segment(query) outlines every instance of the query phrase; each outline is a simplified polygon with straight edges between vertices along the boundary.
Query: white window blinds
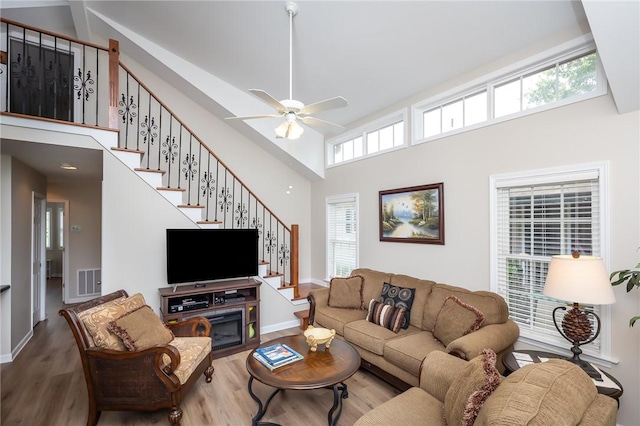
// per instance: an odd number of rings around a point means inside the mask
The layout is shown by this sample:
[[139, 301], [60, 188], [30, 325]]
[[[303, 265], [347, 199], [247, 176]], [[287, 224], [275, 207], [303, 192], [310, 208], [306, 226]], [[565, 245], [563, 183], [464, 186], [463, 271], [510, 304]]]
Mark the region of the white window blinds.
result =
[[[567, 173], [532, 176], [523, 179], [506, 179], [496, 183], [495, 215], [496, 231], [495, 263], [497, 291], [508, 302], [511, 318], [519, 325], [522, 335], [547, 343], [566, 346], [567, 342], [560, 336], [553, 323], [552, 312], [556, 307], [564, 305], [568, 301], [560, 301], [546, 297], [542, 293], [551, 256], [561, 254], [569, 254], [576, 250], [585, 255], [601, 256], [602, 220], [601, 186], [598, 170], [590, 170]], [[600, 338], [583, 348], [585, 352], [600, 353]], [[600, 315], [600, 306], [589, 307]], [[560, 311], [557, 316], [560, 322], [564, 311]]]
[[357, 206], [357, 194], [347, 195], [327, 198], [327, 278], [339, 276], [349, 276], [352, 270], [357, 267], [357, 241], [358, 237], [357, 226], [358, 215]]

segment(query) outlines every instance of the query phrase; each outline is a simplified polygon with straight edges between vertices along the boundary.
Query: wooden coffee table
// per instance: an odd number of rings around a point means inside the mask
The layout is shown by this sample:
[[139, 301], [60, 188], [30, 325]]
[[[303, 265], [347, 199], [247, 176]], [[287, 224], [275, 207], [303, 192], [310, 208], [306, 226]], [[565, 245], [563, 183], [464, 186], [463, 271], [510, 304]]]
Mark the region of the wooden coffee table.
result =
[[[358, 371], [360, 364], [360, 355], [350, 344], [338, 339], [334, 339], [329, 350], [321, 345], [316, 352], [311, 352], [303, 335], [293, 335], [275, 339], [260, 345], [263, 347], [278, 343], [286, 344], [304, 356], [304, 359], [281, 367], [275, 370], [271, 371], [253, 357], [253, 351], [247, 356], [246, 367], [250, 375], [248, 386], [249, 393], [258, 405], [258, 411], [252, 420], [252, 426], [259, 425], [274, 425], [274, 423], [259, 422], [264, 415], [273, 397], [282, 390], [308, 390], [325, 388], [333, 390], [334, 402], [328, 413], [328, 422], [330, 426], [336, 425], [342, 411], [342, 400], [348, 397], [347, 386], [344, 382]], [[252, 386], [254, 379], [275, 389], [264, 403], [253, 392]]]

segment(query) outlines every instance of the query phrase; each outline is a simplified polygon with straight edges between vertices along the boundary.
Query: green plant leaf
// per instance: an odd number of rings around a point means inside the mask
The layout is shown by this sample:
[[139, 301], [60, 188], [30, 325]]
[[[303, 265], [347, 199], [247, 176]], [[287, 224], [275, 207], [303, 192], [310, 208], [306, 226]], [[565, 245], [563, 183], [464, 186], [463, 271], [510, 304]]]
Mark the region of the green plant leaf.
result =
[[612, 282], [612, 285], [615, 286], [620, 284], [627, 280], [627, 274], [631, 272], [630, 270], [619, 270], [621, 271], [616, 271], [611, 274], [610, 279], [612, 281], [617, 273], [618, 278], [617, 280]]

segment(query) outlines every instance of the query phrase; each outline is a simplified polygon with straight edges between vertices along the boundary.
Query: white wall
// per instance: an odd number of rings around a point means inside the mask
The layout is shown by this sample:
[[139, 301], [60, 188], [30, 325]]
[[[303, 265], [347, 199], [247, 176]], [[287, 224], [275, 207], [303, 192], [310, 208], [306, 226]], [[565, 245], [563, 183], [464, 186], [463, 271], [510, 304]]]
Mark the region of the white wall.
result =
[[10, 325], [10, 330], [6, 331], [6, 326], [2, 325], [2, 361], [8, 360], [15, 354], [17, 349], [23, 346], [28, 341], [33, 325], [31, 313], [32, 300], [31, 273], [32, 240], [31, 236], [33, 192], [44, 194], [46, 190], [46, 178], [16, 159], [2, 156], [3, 171], [0, 198], [4, 206], [6, 202], [10, 207], [10, 213], [3, 209], [3, 221], [9, 220], [11, 229], [9, 235], [2, 234], [3, 246], [1, 262], [3, 271], [8, 269], [8, 273], [2, 273], [2, 278], [5, 284], [11, 285], [11, 289], [1, 295], [2, 299], [2, 312], [0, 317], [3, 323], [7, 321]]
[[[314, 226], [312, 237], [313, 276], [324, 277], [325, 241], [325, 196], [356, 192], [360, 194], [360, 265], [389, 272], [402, 273], [477, 290], [489, 290], [489, 176], [493, 174], [536, 169], [598, 161], [610, 161], [611, 239], [610, 264], [612, 270], [633, 266], [638, 262], [637, 248], [640, 244], [640, 176], [637, 168], [640, 151], [640, 113], [618, 114], [611, 97], [607, 95], [591, 100], [509, 121], [330, 169], [326, 173], [325, 181], [313, 184], [312, 219]], [[380, 242], [378, 228], [378, 191], [444, 181], [445, 246]], [[636, 401], [640, 400], [640, 330], [629, 328], [627, 324], [633, 313], [640, 313], [639, 293], [627, 294], [619, 287], [616, 291], [618, 302], [612, 308], [613, 330], [609, 331], [613, 342], [612, 356], [620, 362], [609, 371], [623, 383], [624, 389], [618, 422], [629, 426], [638, 424], [640, 417]]]
[[[11, 238], [12, 234], [11, 227], [11, 204], [9, 201], [11, 197], [11, 157], [0, 154], [0, 284], [5, 285], [10, 285], [11, 281]], [[11, 359], [11, 289], [0, 294], [0, 363], [6, 362]]]

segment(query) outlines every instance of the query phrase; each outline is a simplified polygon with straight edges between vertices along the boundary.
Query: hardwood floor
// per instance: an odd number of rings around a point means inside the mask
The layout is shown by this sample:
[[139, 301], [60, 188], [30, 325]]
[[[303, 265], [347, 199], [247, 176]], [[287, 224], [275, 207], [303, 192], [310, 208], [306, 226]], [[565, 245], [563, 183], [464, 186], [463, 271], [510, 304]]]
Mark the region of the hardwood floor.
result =
[[[47, 319], [36, 326], [31, 340], [12, 363], [2, 364], [0, 371], [1, 398], [0, 407], [0, 424], [4, 426], [19, 425], [73, 426], [87, 424], [87, 393], [77, 348], [70, 330], [64, 319], [57, 314], [61, 306], [60, 281], [50, 280], [47, 289]], [[211, 383], [200, 380], [183, 400], [182, 408], [184, 412], [181, 425], [207, 425], [226, 426], [249, 425], [258, 407], [247, 392], [248, 374], [245, 367], [247, 351], [213, 361], [215, 372]], [[274, 398], [263, 420], [279, 423], [284, 426], [301, 425], [327, 425], [327, 413], [333, 402], [332, 391], [323, 389], [310, 391], [284, 391]], [[397, 389], [361, 369], [346, 382], [349, 388], [349, 398], [345, 400], [339, 425], [352, 425], [359, 417], [372, 408], [400, 393]], [[166, 409], [155, 412], [103, 412], [98, 426], [168, 424]], [[301, 333], [297, 327], [261, 336], [264, 342], [285, 335]], [[254, 392], [264, 400], [272, 389], [255, 381]]]

